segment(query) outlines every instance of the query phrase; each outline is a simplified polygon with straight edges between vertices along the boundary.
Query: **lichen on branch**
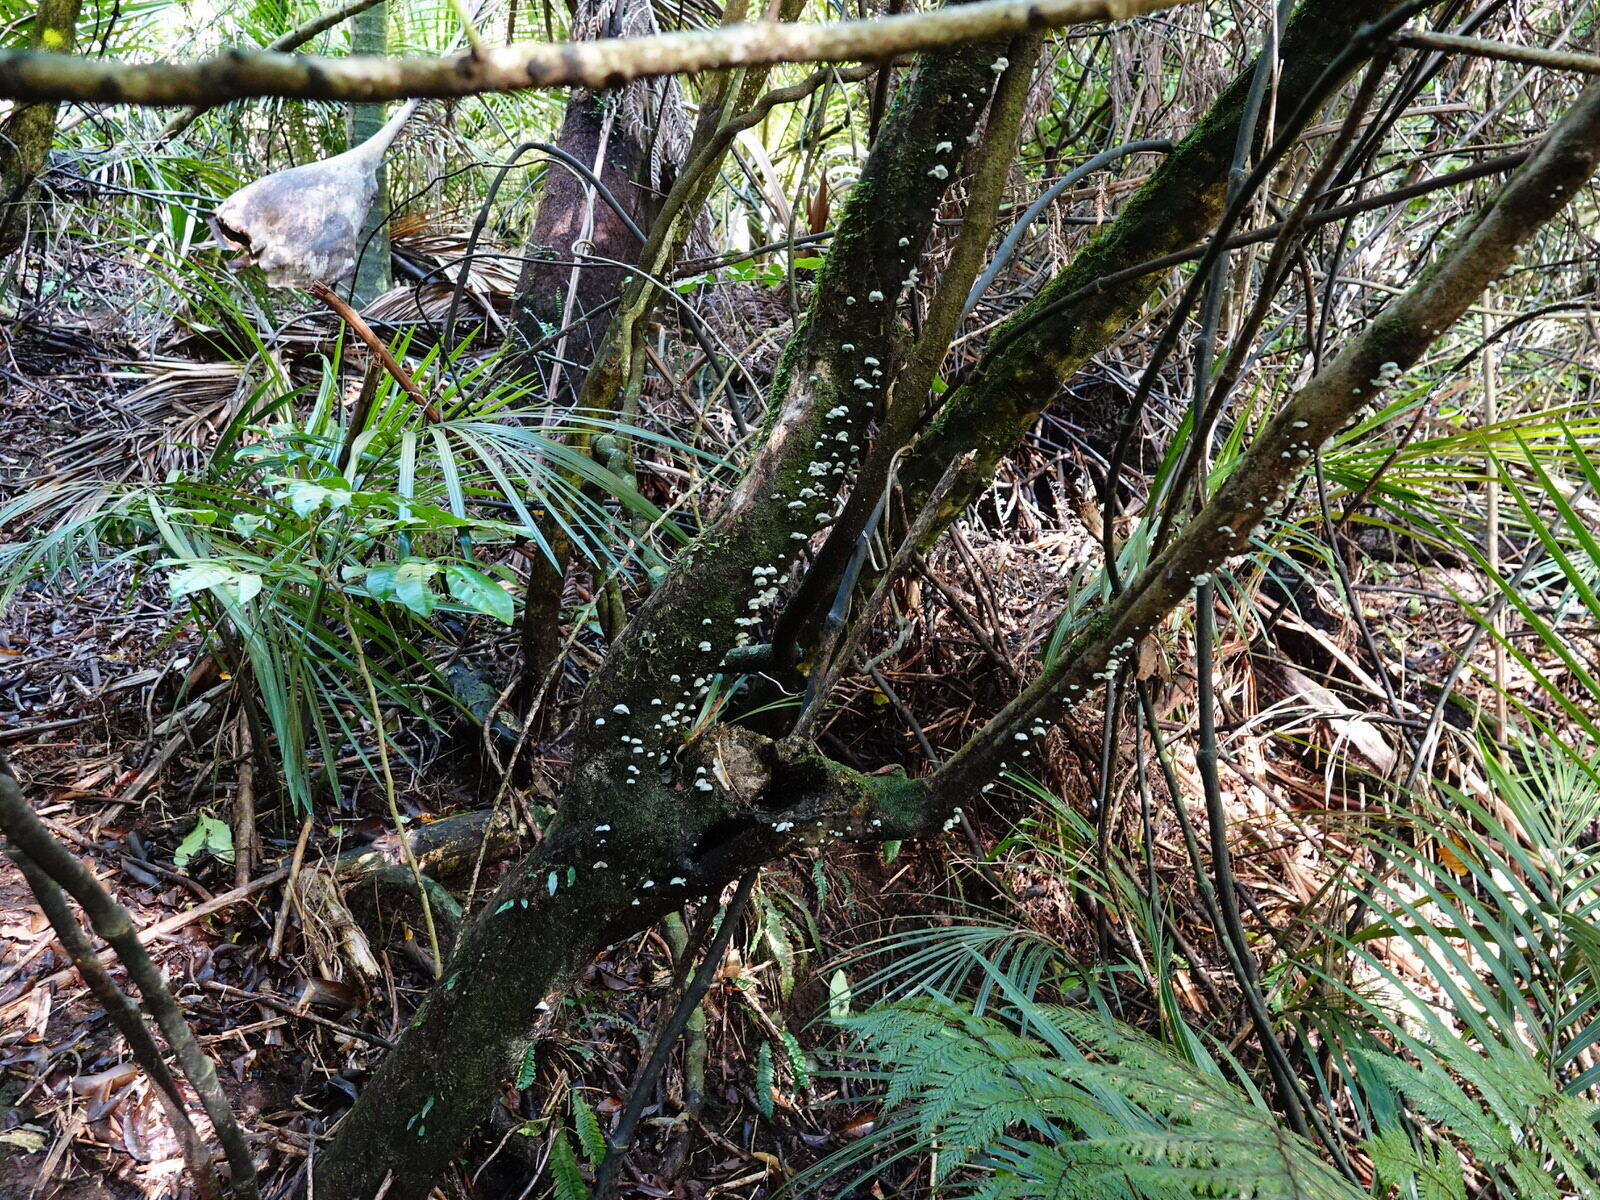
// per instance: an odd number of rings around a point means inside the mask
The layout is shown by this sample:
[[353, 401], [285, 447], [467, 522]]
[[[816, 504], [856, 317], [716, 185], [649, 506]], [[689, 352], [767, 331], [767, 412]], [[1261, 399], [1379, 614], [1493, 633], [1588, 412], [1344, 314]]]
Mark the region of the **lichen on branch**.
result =
[[1133, 17], [1163, 10], [1192, 0], [980, 0], [927, 13], [910, 13], [856, 21], [804, 25], [757, 21], [712, 29], [583, 42], [522, 44], [485, 48], [482, 53], [426, 58], [317, 57], [233, 48], [201, 61], [136, 64], [39, 52], [0, 52], [0, 98], [151, 105], [208, 105], [252, 96], [371, 102], [417, 97], [457, 97], [534, 88], [579, 87], [605, 91], [640, 78], [787, 62], [802, 63], [869, 61], [1011, 36], [1026, 31]]

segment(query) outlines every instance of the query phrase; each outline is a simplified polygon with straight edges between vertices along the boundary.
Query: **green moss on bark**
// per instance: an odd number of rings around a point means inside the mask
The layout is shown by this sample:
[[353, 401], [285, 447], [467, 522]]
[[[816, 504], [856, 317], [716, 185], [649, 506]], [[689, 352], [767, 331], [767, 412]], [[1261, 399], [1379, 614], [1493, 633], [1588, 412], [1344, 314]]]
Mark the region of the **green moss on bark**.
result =
[[[1154, 274], [1088, 293], [1057, 313], [1041, 318], [1041, 312], [1103, 279], [1152, 258], [1195, 246], [1213, 229], [1222, 211], [1228, 172], [1254, 65], [1234, 79], [1204, 118], [1129, 201], [1113, 223], [995, 334], [996, 349], [950, 397], [901, 467], [907, 508], [916, 512], [951, 462], [970, 451], [976, 454], [946, 498], [943, 520], [928, 535], [935, 538], [987, 485], [998, 463], [1016, 446], [1065, 381], [1137, 319], [1161, 277]], [[1398, 0], [1353, 0], [1337, 4], [1308, 0], [1295, 13], [1283, 36], [1277, 93], [1291, 97], [1306, 93], [1347, 45], [1355, 30], [1396, 8]]]
[[702, 754], [696, 718], [726, 654], [744, 641], [834, 504], [877, 411], [897, 323], [896, 303], [953, 177], [954, 150], [972, 129], [993, 71], [983, 49], [925, 60], [913, 74], [849, 201], [807, 317], [784, 354], [761, 449], [718, 523], [688, 548], [612, 649], [580, 705], [569, 776], [554, 829], [465, 930], [422, 1015], [360, 1098], [339, 1138], [320, 1161], [316, 1193], [328, 1200], [370, 1200], [389, 1178], [388, 1200], [419, 1199], [521, 1057], [546, 993], [565, 984], [598, 950], [781, 851], [808, 818], [821, 838], [870, 828], [920, 828], [914, 804], [922, 785], [903, 778], [866, 776], [840, 768], [814, 772], [818, 785], [803, 798], [810, 818], [765, 814], [723, 784]]
[[[0, 258], [16, 250], [26, 229], [25, 204], [34, 181], [45, 166], [55, 137], [58, 105], [51, 103], [19, 104], [0, 127]], [[73, 50], [80, 0], [39, 0], [28, 44], [30, 49], [66, 53]]]

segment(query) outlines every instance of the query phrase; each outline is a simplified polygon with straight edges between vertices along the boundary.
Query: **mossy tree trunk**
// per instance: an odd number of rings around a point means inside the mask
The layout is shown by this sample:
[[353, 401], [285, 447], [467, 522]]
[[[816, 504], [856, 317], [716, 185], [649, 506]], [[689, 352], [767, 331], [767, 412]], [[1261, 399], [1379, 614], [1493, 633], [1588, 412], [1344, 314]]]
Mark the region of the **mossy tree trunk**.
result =
[[[58, 106], [53, 103], [18, 104], [0, 127], [0, 258], [10, 254], [18, 247], [27, 229], [26, 203], [35, 179], [45, 167], [56, 134]], [[28, 42], [29, 49], [59, 52], [72, 51], [81, 0], [39, 0]]]
[[[1154, 258], [1196, 246], [1213, 229], [1222, 213], [1229, 169], [1255, 67], [1253, 63], [1240, 71], [1198, 124], [1125, 204], [1113, 222], [996, 331], [990, 351], [947, 396], [929, 425], [910, 445], [898, 473], [906, 511], [917, 512], [949, 465], [970, 454], [943, 501], [940, 519], [928, 529], [930, 542], [990, 485], [996, 468], [1079, 370], [1132, 326], [1162, 279], [1155, 272], [1096, 289], [1094, 283]], [[1335, 4], [1302, 3], [1282, 35], [1277, 91], [1285, 99], [1278, 111], [1283, 118], [1335, 61], [1361, 27], [1398, 9], [1401, 0], [1350, 0]], [[846, 518], [834, 532], [786, 617], [779, 639], [791, 660], [814, 643], [835, 587], [853, 549], [856, 523]], [[1118, 433], [1113, 430], [1097, 430], [1109, 443]]]
[[914, 837], [931, 818], [917, 801], [925, 787], [896, 775], [865, 777], [815, 755], [724, 726], [696, 733], [692, 720], [728, 652], [750, 642], [747, 620], [775, 599], [778, 578], [794, 567], [820, 516], [831, 510], [877, 411], [882, 389], [868, 363], [891, 361], [898, 299], [925, 246], [936, 208], [952, 183], [952, 146], [965, 144], [995, 79], [993, 46], [925, 61], [912, 73], [848, 203], [806, 319], [783, 357], [762, 447], [716, 526], [686, 551], [616, 645], [580, 704], [571, 770], [554, 825], [537, 851], [517, 866], [467, 929], [422, 1011], [362, 1095], [318, 1167], [316, 1194], [326, 1200], [371, 1200], [387, 1179], [389, 1200], [421, 1198], [511, 1071], [535, 1031], [545, 1000], [606, 944], [642, 928], [807, 838], [822, 843], [837, 835]]
[[[810, 306], [779, 364], [759, 449], [716, 523], [683, 554], [613, 647], [578, 706], [569, 773], [551, 829], [465, 929], [441, 979], [317, 1162], [318, 1200], [421, 1200], [539, 1032], [548, 1003], [599, 950], [695, 900], [710, 898], [751, 867], [798, 848], [918, 837], [943, 826], [1066, 708], [1083, 702], [1204, 579], [1245, 548], [1268, 510], [1282, 499], [1311, 452], [1384, 392], [1512, 263], [1520, 247], [1582, 188], [1600, 161], [1600, 84], [1590, 89], [1490, 207], [1413, 287], [1398, 297], [1267, 422], [1199, 513], [999, 715], [926, 780], [862, 772], [829, 760], [799, 735], [775, 740], [733, 725], [697, 722], [711, 679], [750, 643], [821, 522], [830, 518], [865, 450], [900, 355], [899, 303], [960, 160], [953, 153], [975, 130], [997, 75], [998, 47], [978, 46], [921, 60], [905, 83], [845, 207]], [[940, 471], [941, 480], [983, 479], [1026, 428], [1017, 400], [997, 415], [979, 411]], [[1181, 173], [1142, 204], [1177, 216], [1198, 181]], [[1094, 322], [1102, 345], [1110, 322], [1133, 320], [1141, 300], [1127, 296], [1115, 315]], [[1311, 0], [1305, 12], [1334, 8]]]

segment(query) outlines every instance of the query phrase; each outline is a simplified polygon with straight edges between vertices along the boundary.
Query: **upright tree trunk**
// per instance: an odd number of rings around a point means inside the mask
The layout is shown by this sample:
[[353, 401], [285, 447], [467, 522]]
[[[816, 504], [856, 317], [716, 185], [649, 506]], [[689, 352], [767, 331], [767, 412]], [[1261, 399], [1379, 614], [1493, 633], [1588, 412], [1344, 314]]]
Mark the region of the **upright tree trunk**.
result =
[[[429, 1000], [366, 1089], [317, 1168], [318, 1200], [371, 1200], [388, 1179], [387, 1200], [420, 1200], [528, 1046], [549, 993], [561, 988], [600, 948], [723, 886], [802, 836], [824, 839], [891, 807], [905, 818], [875, 817], [882, 837], [921, 832], [920, 786], [897, 775], [867, 777], [830, 764], [805, 747], [789, 749], [722, 727], [692, 739], [687, 712], [697, 710], [726, 653], [748, 641], [749, 604], [794, 560], [831, 496], [842, 489], [853, 438], [864, 442], [879, 396], [860, 385], [866, 357], [889, 362], [904, 279], [926, 244], [938, 204], [951, 185], [951, 150], [971, 133], [996, 76], [991, 66], [1000, 48], [981, 45], [927, 60], [910, 76], [848, 202], [806, 320], [786, 351], [771, 405], [768, 439], [715, 528], [685, 552], [611, 652], [580, 705], [571, 771], [559, 803], [559, 816], [537, 851], [517, 866], [467, 929]], [[769, 503], [773, 492], [807, 497], [798, 509]], [[831, 447], [828, 474], [816, 474], [823, 436]]]
[[[389, 191], [386, 165], [380, 161], [376, 172], [377, 188], [374, 201], [363, 226], [355, 274], [352, 284], [352, 298], [357, 307], [365, 305], [388, 289], [391, 279], [391, 257], [388, 230], [389, 216]], [[387, 3], [380, 3], [352, 18], [352, 48], [354, 53], [380, 55], [387, 50]], [[385, 105], [376, 103], [349, 105], [348, 145], [354, 147], [377, 133], [386, 120]]]
[[[0, 258], [16, 250], [27, 228], [26, 197], [33, 183], [46, 164], [55, 135], [58, 107], [55, 103], [18, 104], [0, 127]], [[81, 0], [39, 0], [28, 44], [30, 49], [60, 52], [72, 51]]]
[[[627, 279], [626, 269], [579, 260], [578, 255], [636, 265], [642, 242], [588, 181], [564, 163], [550, 161], [544, 180], [539, 208], [528, 239], [514, 303], [515, 334], [524, 345], [535, 345], [557, 330], [567, 329], [557, 347], [561, 361], [559, 395], [569, 398], [575, 393], [611, 318], [614, 302]], [[601, 94], [576, 90], [568, 100], [555, 145], [594, 173], [637, 227], [648, 228], [654, 196], [648, 177], [649, 154], [633, 132], [616, 119], [616, 103]]]
[[[675, 79], [636, 81], [612, 92], [597, 93], [577, 88], [570, 94], [555, 144], [558, 150], [591, 173], [601, 186], [555, 156], [549, 162], [514, 301], [514, 330], [525, 346], [535, 344], [563, 329], [553, 350], [559, 360], [549, 372], [560, 382], [553, 400], [575, 396], [612, 317], [611, 302], [619, 296], [644, 244], [635, 230], [648, 230], [667, 181], [663, 177], [683, 151], [688, 122], [682, 90]], [[575, 38], [643, 35], [660, 32], [649, 0], [578, 0], [571, 32]]]
[[[511, 369], [532, 379], [539, 361], [527, 348], [547, 343], [550, 364], [541, 381], [550, 386], [545, 402], [572, 404], [581, 388], [643, 247], [638, 231], [649, 229], [657, 211], [666, 170], [676, 169], [688, 120], [682, 90], [676, 80], [637, 81], [609, 94], [576, 89], [569, 97], [545, 177], [513, 304], [513, 335], [526, 350]], [[519, 630], [522, 652], [521, 700], [536, 696], [561, 646], [559, 618], [569, 550], [559, 537], [552, 542], [555, 561], [539, 556], [531, 568]], [[580, 0], [573, 19], [574, 37], [651, 34], [658, 29], [649, 0]], [[562, 155], [585, 168], [592, 179], [561, 159]]]

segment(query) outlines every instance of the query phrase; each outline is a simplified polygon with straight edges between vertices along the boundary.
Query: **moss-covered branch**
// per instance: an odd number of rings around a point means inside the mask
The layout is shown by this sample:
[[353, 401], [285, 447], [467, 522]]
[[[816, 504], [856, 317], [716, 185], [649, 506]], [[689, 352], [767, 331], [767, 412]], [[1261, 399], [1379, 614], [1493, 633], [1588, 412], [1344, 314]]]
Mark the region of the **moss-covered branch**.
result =
[[501, 91], [574, 86], [603, 91], [645, 77], [789, 62], [808, 63], [875, 60], [1089, 22], [1124, 19], [1169, 8], [1189, 0], [981, 0], [936, 11], [819, 25], [784, 24], [760, 21], [716, 29], [577, 43], [513, 45], [486, 49], [483, 54], [397, 60], [359, 57], [331, 58], [237, 49], [200, 61], [139, 64], [77, 58], [59, 53], [9, 52], [0, 55], [0, 98], [151, 105], [211, 105], [239, 98], [274, 96], [318, 100], [385, 101], [411, 97], [456, 97]]
[[812, 304], [783, 357], [761, 448], [716, 524], [683, 554], [613, 648], [581, 703], [559, 816], [536, 853], [517, 865], [492, 901], [467, 927], [427, 1005], [356, 1104], [334, 1144], [319, 1159], [316, 1193], [321, 1200], [370, 1200], [388, 1179], [388, 1200], [420, 1198], [476, 1121], [534, 1033], [546, 992], [561, 986], [606, 943], [644, 926], [782, 851], [803, 833], [867, 828], [921, 829], [921, 785], [825, 769], [804, 747], [787, 757], [758, 738], [708, 723], [705, 710], [726, 653], [751, 639], [779, 585], [833, 509], [879, 408], [898, 323], [896, 309], [952, 178], [955, 146], [964, 145], [1000, 69], [998, 47], [926, 59], [912, 71], [845, 207]]
[[952, 758], [930, 783], [944, 808], [958, 803], [993, 780], [1006, 762], [1064, 706], [1084, 701], [1195, 588], [1247, 548], [1252, 533], [1298, 478], [1315, 451], [1368, 405], [1378, 401], [1420, 357], [1431, 342], [1454, 324], [1494, 281], [1511, 268], [1520, 247], [1574, 197], [1600, 166], [1600, 84], [1593, 84], [1485, 211], [1414, 286], [1394, 300], [1260, 430], [1230, 475], [1181, 533], [1024, 691]]
[[879, 429], [839, 519], [780, 620], [772, 642], [780, 655], [790, 658], [801, 643], [807, 624], [829, 605], [861, 538], [868, 535], [871, 517], [890, 478], [891, 467], [914, 432], [925, 399], [943, 363], [962, 316], [968, 289], [981, 271], [1021, 134], [1026, 102], [1043, 39], [1026, 34], [1008, 43], [1005, 66], [996, 85], [992, 108], [981, 132], [973, 133], [982, 143], [974, 164], [961, 228], [951, 249], [917, 340], [896, 373]]
[[[907, 456], [900, 472], [908, 509], [916, 510], [949, 464], [968, 452], [974, 455], [945, 502], [945, 519], [932, 529], [936, 535], [988, 486], [999, 462], [1015, 448], [1068, 379], [1136, 321], [1162, 276], [1152, 271], [1097, 290], [1095, 283], [1159, 256], [1194, 247], [1213, 230], [1222, 213], [1227, 177], [1254, 69], [1253, 63], [1238, 74], [1197, 126], [1128, 201], [1115, 220], [994, 335], [993, 350], [947, 398], [942, 408]], [[1282, 37], [1277, 92], [1286, 97], [1305, 96], [1345, 50], [1359, 28], [1398, 9], [1398, 0], [1351, 0], [1336, 5], [1307, 0], [1296, 11]]]

